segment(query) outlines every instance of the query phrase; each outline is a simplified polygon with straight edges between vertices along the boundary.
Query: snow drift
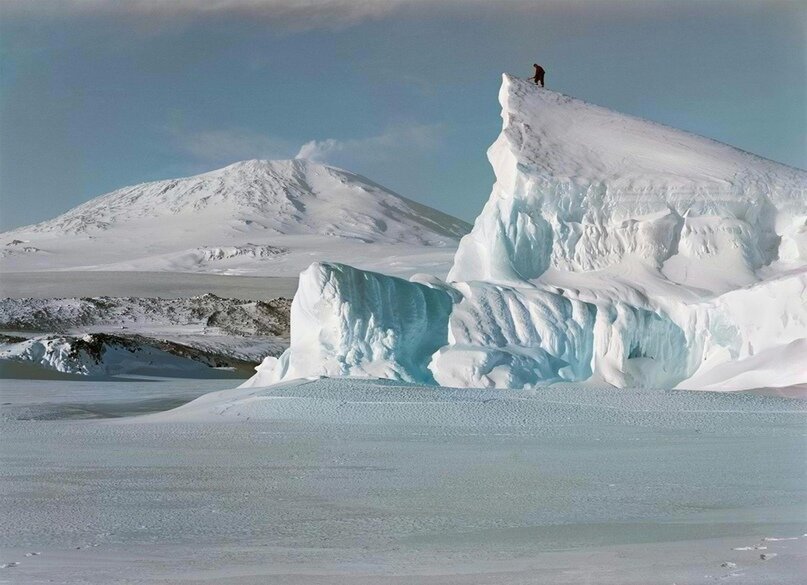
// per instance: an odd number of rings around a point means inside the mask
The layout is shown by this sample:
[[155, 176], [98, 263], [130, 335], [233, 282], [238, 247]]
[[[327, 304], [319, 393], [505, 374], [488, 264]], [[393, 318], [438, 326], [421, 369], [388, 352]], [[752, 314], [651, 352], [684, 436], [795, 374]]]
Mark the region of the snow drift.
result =
[[640, 386], [725, 389], [807, 384], [807, 174], [705, 138], [601, 108], [505, 75], [500, 94], [504, 130], [487, 153], [497, 177], [490, 199], [469, 234], [462, 239], [446, 284], [434, 278], [414, 277], [410, 283], [350, 268], [316, 265], [302, 274], [293, 307], [291, 348], [278, 360], [266, 360], [248, 386], [295, 377], [326, 375], [374, 376], [468, 387], [528, 388], [558, 381], [602, 381], [619, 387]]

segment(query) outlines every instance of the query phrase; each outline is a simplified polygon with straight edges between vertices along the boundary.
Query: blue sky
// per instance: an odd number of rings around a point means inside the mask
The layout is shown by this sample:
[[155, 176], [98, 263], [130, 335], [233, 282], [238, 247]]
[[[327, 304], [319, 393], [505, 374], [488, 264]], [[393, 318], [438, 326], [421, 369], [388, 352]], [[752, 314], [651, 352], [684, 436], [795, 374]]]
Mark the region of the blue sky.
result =
[[606, 106], [709, 136], [787, 164], [807, 168], [807, 41], [807, 12], [797, 2], [691, 1], [571, 1], [393, 0], [382, 2], [367, 0], [0, 0], [0, 228], [5, 229], [50, 218], [92, 197], [128, 184], [198, 173], [248, 158], [289, 158], [299, 154], [359, 172], [401, 194], [471, 221], [487, 199], [493, 177], [484, 153], [500, 128], [497, 94], [503, 71], [527, 76], [536, 60], [546, 67], [548, 87]]

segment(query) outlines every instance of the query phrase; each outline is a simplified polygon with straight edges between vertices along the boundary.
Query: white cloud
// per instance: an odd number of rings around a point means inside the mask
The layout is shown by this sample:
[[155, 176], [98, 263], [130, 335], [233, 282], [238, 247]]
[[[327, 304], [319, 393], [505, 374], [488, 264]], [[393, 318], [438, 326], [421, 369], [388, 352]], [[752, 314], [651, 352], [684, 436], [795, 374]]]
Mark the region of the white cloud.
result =
[[361, 166], [376, 162], [386, 162], [398, 158], [411, 158], [421, 152], [429, 152], [439, 147], [442, 141], [443, 128], [439, 125], [416, 125], [412, 126], [392, 128], [379, 135], [354, 139], [341, 140], [337, 139], [312, 140], [302, 145], [295, 158], [304, 159], [344, 166], [349, 169], [353, 166]]

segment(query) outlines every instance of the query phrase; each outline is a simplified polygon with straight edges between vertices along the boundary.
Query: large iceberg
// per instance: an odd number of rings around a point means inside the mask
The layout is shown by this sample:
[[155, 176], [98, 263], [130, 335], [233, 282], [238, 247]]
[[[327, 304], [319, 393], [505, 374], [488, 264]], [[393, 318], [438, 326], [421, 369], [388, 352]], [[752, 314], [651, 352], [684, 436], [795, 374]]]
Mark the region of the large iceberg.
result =
[[446, 283], [420, 274], [407, 281], [342, 265], [316, 264], [303, 273], [292, 308], [291, 348], [280, 359], [268, 358], [247, 385], [263, 385], [285, 379], [313, 376], [366, 376], [466, 387], [529, 388], [561, 381], [598, 381], [620, 387], [641, 386], [724, 389], [807, 384], [807, 174], [705, 138], [598, 107], [505, 75], [500, 94], [504, 130], [487, 153], [497, 178], [490, 198], [471, 231], [461, 242]]
[[[448, 280], [530, 280], [540, 277], [549, 267], [572, 272], [599, 270], [619, 263], [628, 257], [635, 257], [660, 270], [670, 281], [713, 289], [748, 284], [757, 280], [754, 271], [778, 259], [803, 260], [807, 245], [805, 189], [807, 174], [702, 137], [615, 112], [505, 76], [501, 91], [503, 131], [487, 153], [497, 177], [493, 191], [471, 234], [463, 239]], [[723, 265], [720, 276], [704, 274]]]

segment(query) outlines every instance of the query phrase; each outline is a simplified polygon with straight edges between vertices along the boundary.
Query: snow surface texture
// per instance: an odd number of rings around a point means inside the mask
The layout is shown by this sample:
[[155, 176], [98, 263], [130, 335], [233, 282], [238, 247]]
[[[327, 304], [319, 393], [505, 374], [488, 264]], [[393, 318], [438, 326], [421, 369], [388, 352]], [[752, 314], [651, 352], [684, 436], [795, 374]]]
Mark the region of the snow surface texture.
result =
[[0, 234], [0, 271], [9, 272], [72, 270], [201, 272], [234, 275], [295, 276], [314, 260], [350, 261], [358, 266], [408, 275], [426, 268], [445, 275], [460, 237], [471, 228], [462, 221], [402, 197], [361, 176], [339, 169], [302, 160], [275, 161], [251, 160], [192, 177], [141, 184], [102, 195], [54, 219]]
[[[531, 391], [448, 389], [385, 381], [329, 378], [285, 383], [262, 389], [225, 390], [223, 381], [60, 382], [23, 380], [4, 385], [0, 422], [3, 462], [0, 486], [0, 564], [19, 563], [0, 572], [6, 583], [116, 584], [357, 585], [672, 585], [803, 585], [807, 548], [807, 476], [804, 431], [807, 402], [747, 394], [615, 389], [568, 383]], [[80, 420], [152, 411], [152, 415], [111, 420]], [[191, 398], [196, 394], [215, 391], [170, 412], [165, 407]]]
[[[340, 265], [318, 264], [302, 274], [292, 309], [291, 347], [279, 360], [267, 359], [247, 386], [258, 386], [284, 379], [323, 375], [371, 376], [463, 387], [529, 388], [559, 381], [599, 381], [621, 387], [646, 386], [730, 390], [807, 385], [807, 174], [708, 139], [594, 106], [505, 75], [501, 91], [503, 131], [488, 152], [497, 180], [490, 199], [469, 234], [461, 241], [447, 284], [430, 277], [413, 275], [411, 284]], [[424, 285], [436, 292], [422, 294]]]

